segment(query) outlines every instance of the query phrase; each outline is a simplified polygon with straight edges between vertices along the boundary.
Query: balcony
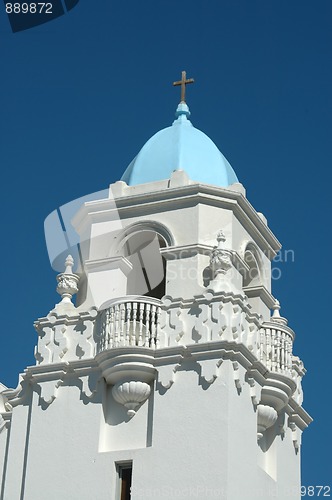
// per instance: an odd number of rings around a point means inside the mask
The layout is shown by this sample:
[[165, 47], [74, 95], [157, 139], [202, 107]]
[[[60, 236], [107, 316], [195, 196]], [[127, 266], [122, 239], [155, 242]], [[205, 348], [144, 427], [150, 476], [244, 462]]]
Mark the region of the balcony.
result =
[[[141, 347], [155, 349], [161, 347], [160, 335], [161, 331], [160, 324], [162, 309], [162, 303], [159, 299], [143, 296], [127, 296], [111, 300], [104, 309], [100, 311], [95, 330], [96, 348], [97, 353], [120, 347]], [[292, 329], [288, 327], [284, 318], [272, 317], [270, 321], [263, 323], [258, 331], [258, 348], [255, 352], [257, 359], [271, 372], [278, 373], [292, 378], [293, 344], [295, 335]], [[219, 329], [217, 339], [229, 341], [234, 337], [228, 338], [225, 332], [221, 338]], [[190, 332], [193, 325], [189, 323], [182, 326], [185, 331]], [[250, 349], [247, 338], [242, 336], [242, 343]], [[164, 331], [171, 336], [173, 332]], [[166, 315], [171, 312], [167, 308]], [[207, 314], [211, 314], [210, 307]], [[202, 314], [202, 321], [206, 318]], [[186, 320], [191, 318], [187, 315]], [[211, 320], [211, 325], [215, 324]], [[211, 330], [211, 340], [213, 338]]]
[[274, 321], [263, 323], [263, 324], [260, 330], [260, 360], [271, 372], [275, 372], [290, 376], [292, 373], [292, 355], [293, 343], [295, 335], [292, 329], [284, 325]]
[[98, 353], [106, 350], [119, 347], [134, 346], [148, 347], [154, 349], [159, 347], [160, 341], [160, 331], [159, 322], [161, 311], [161, 300], [143, 296], [127, 296], [111, 301], [107, 306], [100, 314], [98, 329], [101, 335], [97, 335], [97, 351]]

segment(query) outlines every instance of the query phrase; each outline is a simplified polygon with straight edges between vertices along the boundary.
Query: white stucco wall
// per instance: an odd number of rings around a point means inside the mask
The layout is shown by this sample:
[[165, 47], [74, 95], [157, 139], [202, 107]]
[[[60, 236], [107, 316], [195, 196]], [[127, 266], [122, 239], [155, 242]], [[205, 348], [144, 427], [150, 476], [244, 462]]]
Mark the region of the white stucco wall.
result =
[[[262, 452], [256, 436], [256, 416], [249, 385], [245, 382], [245, 370], [241, 368], [241, 391], [235, 387], [232, 363], [226, 360], [221, 365], [218, 378], [210, 385], [200, 375], [200, 366], [190, 361], [184, 363], [176, 373], [173, 385], [167, 390], [155, 382], [153, 393], [133, 418], [129, 419], [124, 408], [113, 400], [110, 390], [102, 380], [91, 402], [82, 401], [77, 381], [68, 379], [65, 385], [58, 389], [56, 399], [46, 408], [40, 406], [39, 395], [34, 391], [31, 404], [14, 408], [4, 500], [42, 500], [46, 498], [58, 500], [59, 496], [64, 500], [116, 499], [116, 462], [133, 460], [133, 486], [132, 499], [189, 498], [211, 499], [218, 498], [255, 500], [260, 497], [260, 492], [275, 491], [277, 487], [297, 483], [299, 475], [299, 455], [295, 451], [290, 434], [274, 437], [275, 457], [275, 477], [261, 458]], [[284, 500], [284, 493], [276, 493], [276, 498]], [[287, 497], [295, 499], [297, 495]]]

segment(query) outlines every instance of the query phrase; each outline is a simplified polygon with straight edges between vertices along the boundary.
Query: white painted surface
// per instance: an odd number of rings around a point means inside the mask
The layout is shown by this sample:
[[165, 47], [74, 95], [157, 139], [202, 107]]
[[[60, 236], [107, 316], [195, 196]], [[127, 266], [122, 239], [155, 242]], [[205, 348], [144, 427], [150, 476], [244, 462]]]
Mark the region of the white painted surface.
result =
[[[133, 461], [132, 500], [185, 498], [241, 500], [300, 498], [300, 433], [312, 420], [302, 408], [301, 378], [305, 372], [301, 361], [292, 355], [292, 331], [276, 312], [271, 318], [270, 309], [276, 301], [271, 294], [271, 260], [279, 248], [279, 244], [261, 217], [246, 200], [241, 185], [237, 184], [226, 189], [193, 184], [184, 173], [175, 172], [171, 180], [129, 187], [122, 183], [113, 184], [120, 218], [115, 217], [113, 200], [102, 200], [86, 204], [76, 217], [76, 226], [85, 241], [83, 251], [85, 267], [79, 270], [81, 288], [77, 308], [69, 301], [74, 287], [64, 288], [74, 278], [69, 268], [60, 275], [62, 301], [47, 316], [37, 321], [38, 343], [36, 350], [36, 366], [27, 368], [16, 390], [1, 388], [0, 459], [2, 478], [1, 500], [116, 500], [116, 462]], [[160, 252], [167, 262], [165, 298], [155, 303], [146, 299], [145, 315], [154, 307], [150, 320], [139, 318], [133, 297], [128, 307], [126, 280], [131, 267], [121, 250], [135, 230], [159, 231], [168, 245]], [[109, 325], [104, 324], [97, 308], [116, 298], [120, 308], [109, 307]], [[249, 281], [248, 250], [254, 253], [258, 273]], [[114, 399], [113, 383], [127, 389], [122, 403], [119, 395]], [[151, 331], [143, 343], [138, 331], [144, 322]], [[221, 228], [226, 236], [223, 245], [217, 245], [216, 237]], [[152, 388], [149, 396], [145, 383]], [[258, 442], [257, 432], [263, 435]]]

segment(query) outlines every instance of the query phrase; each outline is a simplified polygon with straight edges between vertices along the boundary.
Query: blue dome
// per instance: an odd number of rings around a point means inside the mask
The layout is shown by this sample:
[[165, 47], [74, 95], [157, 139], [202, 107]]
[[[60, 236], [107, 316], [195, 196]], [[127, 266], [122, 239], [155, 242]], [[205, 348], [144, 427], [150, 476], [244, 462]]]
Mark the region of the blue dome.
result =
[[189, 119], [190, 114], [188, 106], [184, 103], [179, 103], [176, 114], [176, 119], [171, 126], [160, 131], [149, 139], [127, 168], [121, 179], [129, 185], [136, 185], [170, 178], [173, 171], [178, 170], [184, 170], [192, 181], [226, 187], [238, 181], [234, 171], [229, 163], [209, 137], [193, 126]]

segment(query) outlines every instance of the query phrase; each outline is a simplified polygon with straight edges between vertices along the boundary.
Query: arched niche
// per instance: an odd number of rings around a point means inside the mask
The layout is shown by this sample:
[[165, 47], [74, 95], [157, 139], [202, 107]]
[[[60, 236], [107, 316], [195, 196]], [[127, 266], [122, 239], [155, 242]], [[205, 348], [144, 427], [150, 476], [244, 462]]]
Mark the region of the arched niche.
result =
[[256, 247], [253, 243], [249, 242], [246, 246], [244, 253], [244, 260], [248, 267], [248, 269], [244, 275], [243, 284], [244, 287], [255, 287], [263, 285], [262, 268], [261, 258], [260, 257], [259, 252]]
[[160, 251], [161, 249], [173, 244], [173, 240], [169, 232], [164, 226], [153, 223], [138, 223], [127, 228], [122, 235], [120, 235], [117, 252], [124, 256], [131, 263], [132, 268], [127, 277], [127, 295], [136, 295], [152, 297], [160, 299], [165, 295], [166, 281], [166, 262]]

